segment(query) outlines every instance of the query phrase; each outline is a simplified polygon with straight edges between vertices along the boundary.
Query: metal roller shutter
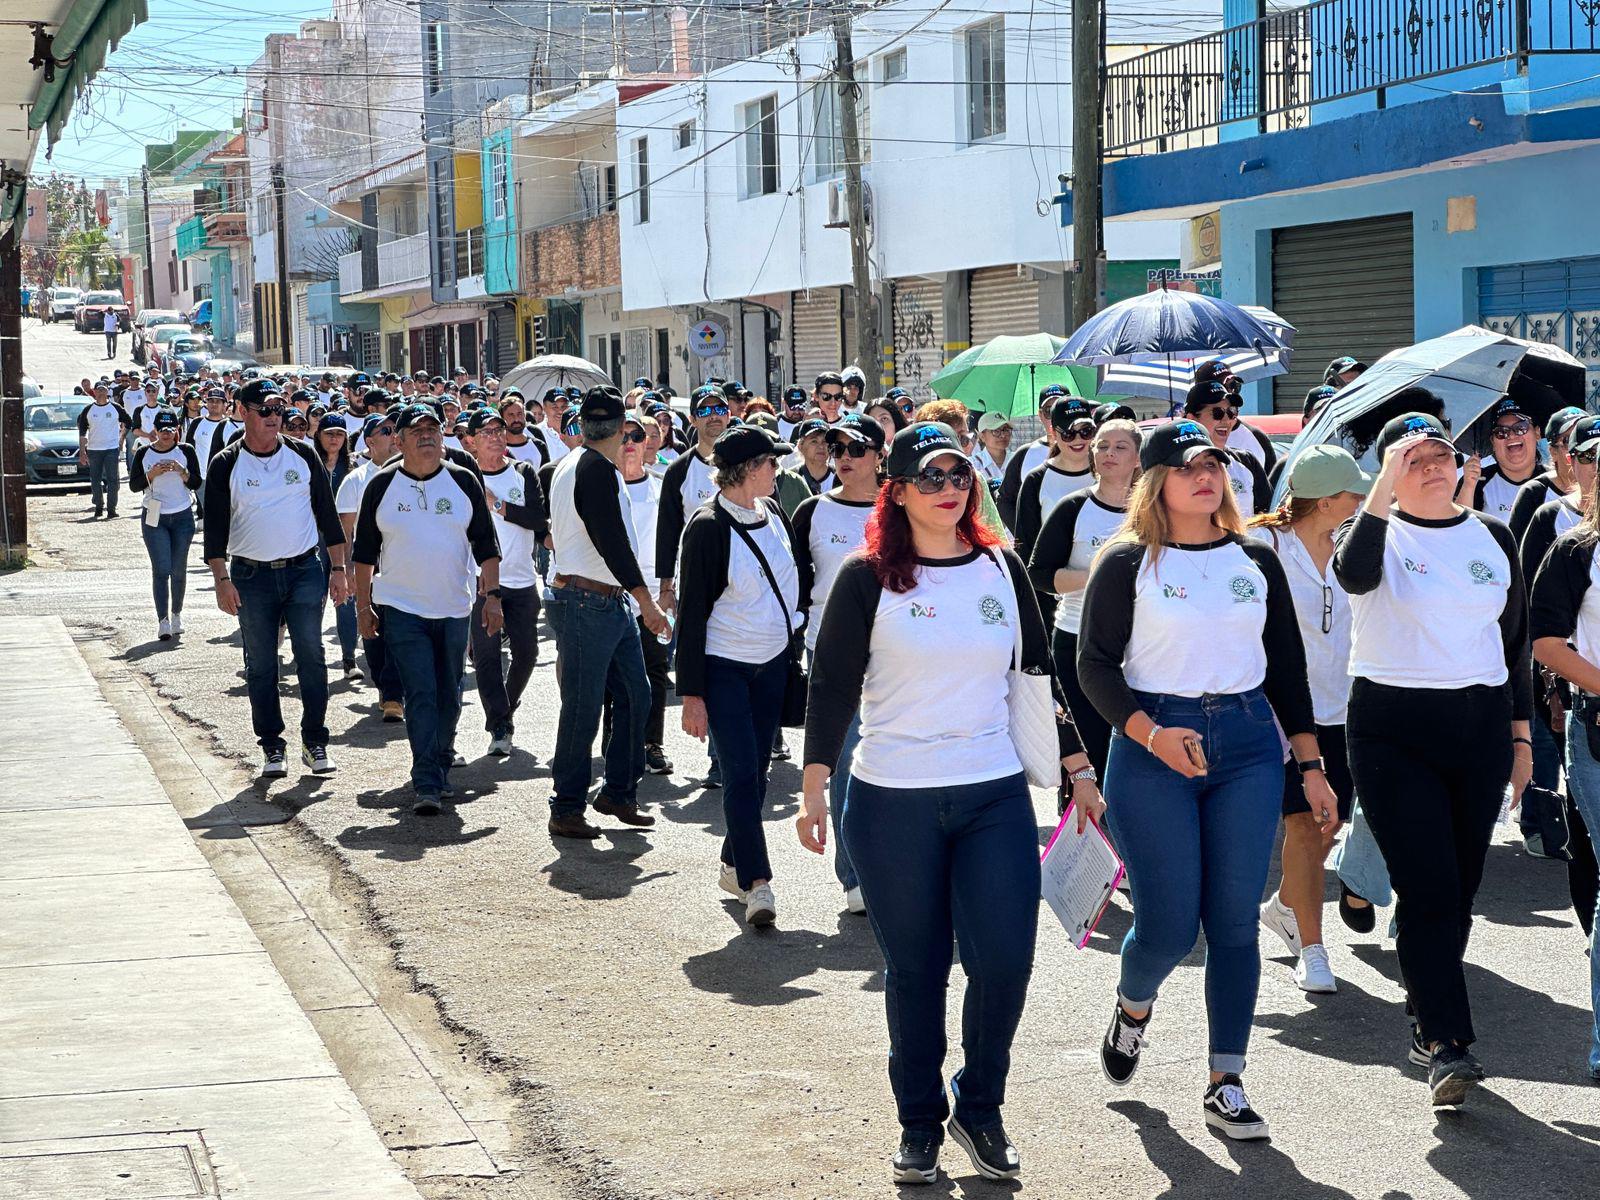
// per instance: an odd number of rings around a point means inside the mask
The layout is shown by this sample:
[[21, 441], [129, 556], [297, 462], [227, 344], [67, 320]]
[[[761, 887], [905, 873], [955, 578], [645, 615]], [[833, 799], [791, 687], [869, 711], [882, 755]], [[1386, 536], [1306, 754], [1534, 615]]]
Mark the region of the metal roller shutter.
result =
[[1277, 229], [1273, 235], [1273, 287], [1271, 307], [1296, 328], [1290, 372], [1274, 378], [1274, 409], [1281, 412], [1301, 412], [1307, 390], [1321, 384], [1328, 362], [1347, 354], [1370, 364], [1387, 352], [1414, 342], [1413, 245], [1412, 216], [1408, 213], [1369, 219]]
[[893, 295], [893, 336], [895, 380], [898, 385], [907, 388], [919, 403], [934, 398], [928, 382], [943, 364], [943, 285], [941, 280], [915, 278], [895, 281]]
[[809, 294], [798, 292], [792, 294], [791, 311], [791, 330], [793, 373], [795, 382], [810, 390], [816, 375], [824, 371], [838, 371], [842, 365], [840, 292], [835, 289], [817, 289]]
[[997, 336], [1034, 334], [1040, 331], [1038, 282], [1031, 278], [1018, 276], [1016, 266], [1007, 266], [976, 269], [971, 274], [969, 297], [970, 327], [970, 345], [982, 345]]
[[1600, 258], [1590, 257], [1480, 268], [1478, 275], [1479, 323], [1490, 329], [1521, 338], [1554, 344], [1584, 361], [1587, 369], [1587, 405], [1593, 412], [1600, 403]]
[[286, 355], [285, 362], [309, 365], [320, 365], [326, 361], [326, 354], [321, 350], [320, 337], [314, 337], [314, 333], [320, 333], [320, 329], [314, 331], [309, 321], [307, 294], [304, 286], [296, 286], [292, 293], [292, 308], [294, 324], [293, 333], [294, 344], [290, 349], [292, 355]]

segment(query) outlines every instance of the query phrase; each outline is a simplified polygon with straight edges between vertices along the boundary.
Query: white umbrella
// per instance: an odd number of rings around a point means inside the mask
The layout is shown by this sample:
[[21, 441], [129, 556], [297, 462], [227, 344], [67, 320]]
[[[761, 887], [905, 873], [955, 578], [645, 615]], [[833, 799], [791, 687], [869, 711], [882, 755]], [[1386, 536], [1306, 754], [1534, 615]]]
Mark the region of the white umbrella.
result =
[[548, 354], [527, 360], [501, 376], [501, 395], [511, 389], [518, 389], [529, 402], [540, 402], [547, 391], [553, 388], [577, 387], [582, 389], [613, 384], [610, 375], [595, 364], [575, 356], [558, 354]]

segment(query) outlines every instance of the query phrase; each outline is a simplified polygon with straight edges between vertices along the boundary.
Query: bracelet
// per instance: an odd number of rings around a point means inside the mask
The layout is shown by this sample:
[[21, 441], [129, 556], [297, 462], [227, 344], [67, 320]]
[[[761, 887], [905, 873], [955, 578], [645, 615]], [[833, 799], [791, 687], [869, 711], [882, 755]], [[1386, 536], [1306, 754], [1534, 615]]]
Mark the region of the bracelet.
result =
[[1094, 768], [1090, 765], [1078, 769], [1069, 773], [1069, 781], [1073, 783], [1084, 781], [1098, 784], [1098, 778]]
[[1522, 737], [1514, 736], [1512, 739], [1513, 744], [1520, 744], [1528, 746], [1531, 750], [1533, 746], [1531, 739]]
[[1321, 756], [1316, 758], [1304, 760], [1297, 763], [1299, 772], [1303, 775], [1313, 771], [1325, 771], [1325, 765], [1324, 760]]
[[1153, 725], [1145, 741], [1145, 748], [1149, 753], [1153, 754], [1153, 744], [1155, 739], [1158, 734], [1164, 727], [1157, 725]]

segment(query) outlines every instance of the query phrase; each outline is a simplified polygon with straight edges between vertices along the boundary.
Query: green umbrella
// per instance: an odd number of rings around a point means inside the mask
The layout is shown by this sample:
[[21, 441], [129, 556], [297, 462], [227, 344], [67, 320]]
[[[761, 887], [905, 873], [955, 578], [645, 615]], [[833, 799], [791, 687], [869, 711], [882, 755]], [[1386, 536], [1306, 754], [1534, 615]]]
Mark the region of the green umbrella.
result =
[[959, 399], [973, 412], [997, 411], [1011, 418], [1036, 413], [1038, 390], [1050, 384], [1060, 384], [1072, 394], [1098, 403], [1096, 369], [1058, 365], [1050, 362], [1064, 344], [1064, 340], [1044, 332], [1022, 336], [1001, 336], [962, 352], [930, 379], [929, 386], [938, 397]]

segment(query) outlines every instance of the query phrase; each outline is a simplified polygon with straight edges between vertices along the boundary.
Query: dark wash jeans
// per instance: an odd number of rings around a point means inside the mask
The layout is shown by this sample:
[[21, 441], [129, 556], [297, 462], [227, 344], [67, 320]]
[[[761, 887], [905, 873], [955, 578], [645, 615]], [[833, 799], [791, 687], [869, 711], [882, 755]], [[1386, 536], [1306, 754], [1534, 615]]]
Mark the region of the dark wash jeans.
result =
[[787, 650], [764, 664], [745, 663], [707, 654], [704, 699], [710, 733], [715, 737], [723, 776], [723, 807], [727, 832], [721, 850], [721, 861], [735, 868], [740, 888], [749, 890], [754, 880], [773, 878], [762, 821], [773, 743], [780, 721], [788, 670]]
[[158, 619], [167, 619], [170, 613], [182, 613], [186, 592], [189, 551], [195, 531], [194, 513], [186, 508], [178, 512], [163, 514], [154, 528], [141, 518], [140, 527], [152, 568], [153, 598]]
[[329, 735], [326, 723], [328, 688], [322, 633], [322, 615], [326, 594], [326, 576], [314, 553], [298, 564], [275, 569], [250, 565], [233, 558], [228, 573], [240, 597], [239, 617], [253, 730], [262, 749], [284, 751], [284, 724], [278, 690], [278, 633], [281, 624], [287, 626], [297, 672], [302, 709], [301, 738], [305, 745], [326, 745]]
[[546, 618], [554, 631], [558, 656], [557, 675], [561, 701], [555, 750], [552, 761], [553, 791], [550, 804], [553, 818], [584, 812], [592, 776], [592, 749], [600, 727], [602, 704], [608, 691], [612, 696], [614, 732], [605, 749], [605, 791], [620, 803], [635, 803], [638, 779], [643, 769], [643, 736], [651, 702], [637, 622], [627, 600], [565, 586], [546, 591]]
[[447, 783], [460, 711], [460, 684], [468, 638], [468, 618], [426, 618], [391, 606], [380, 605], [376, 607], [387, 653], [400, 677], [404, 699], [406, 731], [412, 755], [411, 781], [415, 792], [437, 797]]
[[994, 781], [942, 787], [885, 788], [852, 777], [842, 828], [867, 906], [867, 916], [886, 961], [885, 995], [890, 1044], [889, 1075], [901, 1125], [907, 1130], [933, 1130], [950, 1115], [941, 1074], [946, 1053], [945, 1010], [954, 934], [967, 980], [962, 1019], [963, 1066], [952, 1079], [956, 1116], [969, 1131], [989, 1129], [999, 1124], [1011, 1051], [1033, 965], [1040, 894], [1039, 835], [1025, 777], [1021, 773]]
[[105, 508], [115, 514], [120, 483], [120, 448], [87, 451], [92, 503], [96, 513], [102, 510], [102, 492], [104, 492]]
[[[485, 729], [492, 737], [511, 732], [516, 712], [537, 660], [540, 603], [537, 587], [523, 588], [501, 587], [504, 629], [491, 637], [483, 626], [483, 596], [476, 598], [471, 616], [470, 647], [477, 691], [484, 710]], [[502, 655], [502, 646], [509, 648], [509, 669]]]

